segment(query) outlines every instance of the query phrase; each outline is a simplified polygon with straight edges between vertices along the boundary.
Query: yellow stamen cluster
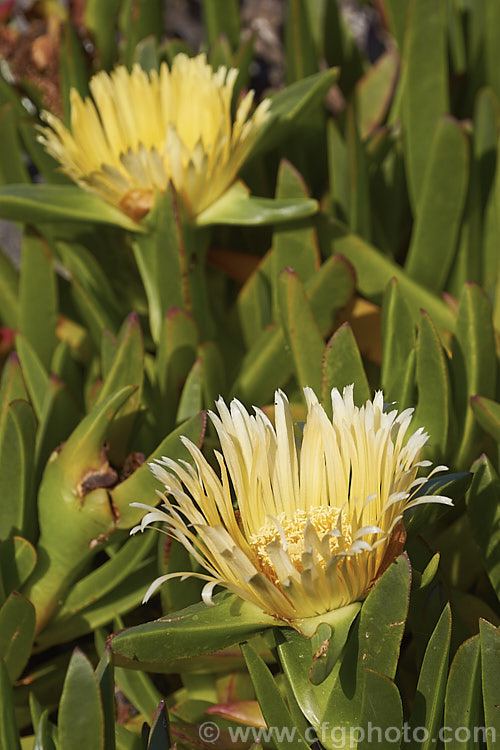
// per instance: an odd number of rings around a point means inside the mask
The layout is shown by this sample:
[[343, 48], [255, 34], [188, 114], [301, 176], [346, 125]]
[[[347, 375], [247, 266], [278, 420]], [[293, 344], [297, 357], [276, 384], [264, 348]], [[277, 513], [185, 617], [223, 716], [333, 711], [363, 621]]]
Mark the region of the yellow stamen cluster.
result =
[[298, 509], [290, 519], [282, 512], [276, 520], [268, 519], [264, 525], [255, 534], [250, 537], [249, 541], [256, 554], [256, 565], [266, 577], [275, 584], [279, 586], [279, 581], [267, 550], [268, 545], [272, 542], [280, 540], [287, 551], [293, 566], [301, 574], [304, 568], [302, 557], [304, 550], [304, 537], [308, 524], [312, 527], [321, 539], [326, 539], [327, 560], [320, 558], [319, 563], [324, 569], [328, 558], [341, 552], [345, 552], [352, 544], [352, 534], [350, 526], [343, 517], [341, 521], [341, 532], [335, 533], [339, 519], [340, 509], [333, 507], [312, 507], [307, 510]]
[[42, 128], [41, 141], [70, 177], [83, 188], [99, 195], [136, 219], [145, 215], [152, 206], [155, 191], [165, 191], [171, 181], [180, 196], [189, 216], [195, 217], [225, 193], [232, 183], [248, 155], [267, 116], [270, 101], [264, 100], [250, 116], [254, 91], [249, 91], [239, 104], [233, 121], [231, 114], [232, 98], [238, 70], [221, 67], [214, 73], [203, 54], [193, 58], [178, 54], [170, 70], [164, 62], [158, 72], [154, 70], [148, 74], [137, 64], [130, 73], [124, 66], [117, 67], [111, 74], [100, 72], [91, 79], [90, 88], [93, 99], [82, 100], [76, 89], [71, 91], [71, 132], [55, 115], [44, 113], [49, 127]]

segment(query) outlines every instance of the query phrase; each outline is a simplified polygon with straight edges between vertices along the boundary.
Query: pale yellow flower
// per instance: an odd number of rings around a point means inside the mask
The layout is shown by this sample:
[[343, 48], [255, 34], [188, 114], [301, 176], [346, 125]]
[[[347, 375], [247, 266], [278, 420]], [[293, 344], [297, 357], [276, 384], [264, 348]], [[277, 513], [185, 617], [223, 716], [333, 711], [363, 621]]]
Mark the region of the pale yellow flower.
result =
[[268, 114], [269, 100], [264, 100], [250, 116], [254, 91], [248, 92], [237, 108], [234, 122], [231, 116], [231, 102], [238, 70], [221, 67], [214, 73], [203, 54], [192, 59], [181, 53], [175, 57], [171, 69], [163, 62], [159, 73], [153, 69], [149, 75], [137, 64], [131, 73], [122, 65], [109, 74], [101, 71], [90, 80], [90, 88], [93, 98], [82, 99], [76, 90], [71, 90], [71, 132], [52, 113], [43, 113], [49, 127], [43, 127], [40, 138], [49, 153], [62, 165], [62, 169], [80, 186], [114, 204], [137, 220], [151, 209], [155, 191], [165, 191], [171, 181], [191, 218], [195, 217], [226, 192], [247, 157]]
[[[291, 621], [329, 612], [364, 598], [375, 581], [394, 530], [405, 510], [425, 502], [453, 503], [447, 496], [414, 496], [427, 477], [417, 477], [418, 470], [431, 465], [419, 457], [428, 436], [421, 427], [404, 442], [414, 410], [384, 412], [382, 391], [360, 408], [353, 404], [353, 386], [332, 391], [333, 420], [329, 419], [312, 390], [306, 387], [307, 422], [294, 430], [288, 400], [280, 390], [275, 395], [275, 427], [259, 408], [253, 416], [235, 399], [228, 408], [221, 398], [217, 403], [219, 415], [210, 414], [223, 450], [215, 453], [220, 469], [220, 478], [193, 443], [183, 439], [195, 465], [163, 458], [150, 466], [165, 489], [161, 508], [135, 504], [149, 511], [133, 531], [143, 530], [148, 524], [164, 520], [168, 525], [167, 532], [180, 541], [207, 572], [197, 576], [207, 581], [201, 596], [209, 604], [214, 586], [223, 586], [281, 620]], [[147, 592], [145, 599], [162, 583], [178, 573], [157, 578]], [[233, 494], [239, 509], [233, 510]], [[434, 472], [447, 469], [440, 465]]]

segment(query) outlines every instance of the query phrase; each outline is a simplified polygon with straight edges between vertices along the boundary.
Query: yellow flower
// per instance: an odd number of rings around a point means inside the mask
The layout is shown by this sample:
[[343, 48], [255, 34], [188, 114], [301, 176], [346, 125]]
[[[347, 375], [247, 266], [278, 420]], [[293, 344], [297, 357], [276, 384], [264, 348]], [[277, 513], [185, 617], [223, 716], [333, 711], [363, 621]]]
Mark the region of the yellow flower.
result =
[[[288, 400], [280, 390], [275, 393], [275, 428], [261, 409], [250, 415], [239, 401], [233, 399], [229, 409], [221, 398], [217, 403], [219, 415], [209, 413], [223, 448], [215, 454], [220, 468], [220, 479], [195, 445], [184, 439], [195, 466], [165, 458], [150, 465], [154, 474], [165, 487], [162, 508], [134, 504], [149, 511], [132, 533], [160, 520], [168, 523], [167, 533], [179, 540], [208, 573], [195, 575], [207, 581], [201, 597], [210, 604], [214, 586], [221, 585], [285, 622], [321, 614], [363, 599], [377, 577], [394, 529], [407, 509], [425, 502], [453, 503], [447, 496], [414, 496], [427, 477], [416, 478], [418, 470], [431, 464], [418, 459], [428, 436], [421, 427], [404, 442], [414, 410], [384, 412], [383, 395], [380, 391], [360, 409], [353, 404], [353, 386], [332, 391], [333, 420], [329, 419], [310, 387], [304, 389], [308, 410], [300, 438], [294, 429]], [[145, 596], [145, 601], [160, 584], [179, 573], [156, 578]], [[233, 510], [233, 493], [239, 510]], [[432, 473], [447, 469], [440, 465]]]
[[195, 217], [225, 193], [247, 157], [268, 114], [269, 100], [264, 100], [249, 118], [253, 100], [253, 91], [248, 92], [239, 105], [233, 123], [231, 115], [231, 101], [238, 70], [221, 67], [214, 73], [203, 54], [192, 59], [181, 53], [174, 58], [171, 70], [163, 63], [158, 74], [154, 69], [149, 75], [137, 64], [130, 73], [122, 65], [109, 74], [100, 71], [89, 81], [93, 99], [82, 100], [76, 89], [71, 90], [71, 132], [52, 114], [45, 112], [44, 117], [49, 126], [42, 128], [41, 141], [70, 177], [83, 188], [100, 196], [136, 219], [145, 215], [152, 206], [155, 191], [165, 191], [171, 181], [180, 196], [190, 217]]

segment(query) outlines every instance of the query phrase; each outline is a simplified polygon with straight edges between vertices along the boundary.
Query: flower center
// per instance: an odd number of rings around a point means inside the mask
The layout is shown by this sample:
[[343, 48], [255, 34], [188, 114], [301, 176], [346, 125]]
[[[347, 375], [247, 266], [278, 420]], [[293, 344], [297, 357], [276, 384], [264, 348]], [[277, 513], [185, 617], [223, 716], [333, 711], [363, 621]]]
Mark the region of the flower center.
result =
[[[291, 562], [299, 573], [303, 571], [302, 555], [310, 546], [305, 540], [304, 534], [308, 520], [315, 530], [320, 541], [328, 534], [328, 545], [325, 552], [331, 556], [346, 551], [351, 546], [352, 538], [352, 527], [343, 514], [341, 525], [341, 537], [329, 533], [335, 530], [337, 526], [340, 509], [335, 507], [313, 506], [307, 511], [300, 509], [291, 517], [282, 512], [277, 518], [286, 540], [286, 550]], [[280, 540], [283, 546], [282, 536], [278, 527], [272, 520], [268, 519], [258, 532], [250, 537], [250, 544], [254, 547], [262, 573], [270, 580], [276, 584], [279, 580], [266, 547], [271, 541]], [[327, 561], [318, 553], [318, 562], [324, 569]]]

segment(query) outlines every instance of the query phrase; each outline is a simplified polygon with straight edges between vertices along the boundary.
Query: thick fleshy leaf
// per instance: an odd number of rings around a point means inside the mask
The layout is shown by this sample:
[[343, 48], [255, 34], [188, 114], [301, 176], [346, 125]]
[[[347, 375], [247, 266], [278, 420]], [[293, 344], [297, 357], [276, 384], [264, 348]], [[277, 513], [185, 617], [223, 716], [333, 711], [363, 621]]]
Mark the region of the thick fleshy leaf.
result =
[[81, 414], [75, 401], [64, 384], [55, 376], [51, 374], [48, 384], [40, 415], [36, 439], [36, 457], [37, 479], [39, 479], [47, 461], [54, 450], [65, 441], [78, 424]]
[[272, 304], [271, 287], [274, 271], [273, 250], [270, 250], [260, 261], [247, 278], [238, 295], [237, 302], [238, 317], [245, 346], [249, 349], [255, 344], [259, 337], [272, 321]]
[[321, 363], [324, 347], [324, 341], [317, 323], [314, 318], [304, 287], [295, 271], [287, 267], [280, 273], [278, 281], [278, 301], [281, 321], [287, 344], [292, 353], [296, 378], [302, 387], [309, 386], [317, 393], [321, 391]]
[[16, 109], [15, 105], [11, 103], [0, 105], [0, 137], [2, 145], [2, 160], [0, 166], [0, 184], [17, 183], [25, 183], [29, 182], [29, 175], [25, 165], [20, 147], [17, 129], [16, 116]]
[[359, 350], [351, 326], [346, 322], [335, 332], [327, 345], [322, 358], [322, 381], [321, 390], [323, 404], [330, 413], [331, 409], [330, 393], [333, 387], [340, 389], [347, 385], [354, 384], [354, 399], [356, 404], [360, 406], [370, 399], [370, 389]]
[[[239, 398], [252, 403], [264, 403], [271, 400], [275, 389], [285, 383], [293, 369], [293, 360], [285, 345], [285, 336], [281, 327], [272, 326], [264, 331], [244, 357], [238, 377], [230, 390]], [[323, 336], [327, 335], [334, 327], [336, 313], [349, 302], [354, 292], [355, 275], [351, 266], [342, 256], [334, 255], [321, 265], [319, 269], [305, 286], [312, 314]]]
[[110, 460], [116, 465], [122, 465], [126, 454], [126, 450], [133, 426], [140, 406], [144, 376], [144, 350], [142, 334], [137, 314], [132, 312], [125, 321], [118, 336], [116, 352], [95, 403], [96, 407], [112, 394], [126, 386], [136, 386], [135, 392], [118, 412], [108, 432], [109, 452]]
[[[277, 285], [279, 275], [284, 268], [290, 268], [294, 270], [302, 282], [306, 283], [319, 268], [320, 260], [316, 231], [309, 220], [298, 224], [294, 222], [289, 228], [285, 225], [278, 228], [273, 232], [273, 251], [271, 255], [273, 274], [273, 297], [276, 320], [278, 311], [278, 298]], [[276, 199], [305, 199], [309, 197], [306, 186], [301, 176], [288, 161], [282, 160], [278, 173], [276, 195]]]
[[113, 659], [111, 652], [106, 649], [102, 654], [95, 672], [99, 687], [101, 702], [103, 708], [104, 730], [104, 746], [105, 750], [116, 750], [115, 729], [115, 681]]
[[494, 468], [487, 457], [483, 455], [471, 467], [474, 472], [473, 480], [467, 498], [467, 506], [469, 522], [480, 551], [487, 574], [496, 593], [500, 598], [500, 507], [498, 500], [500, 493], [500, 480]]
[[284, 30], [286, 83], [290, 84], [317, 73], [318, 68], [317, 53], [311, 27], [311, 22], [307, 0], [291, 0], [286, 7], [287, 11]]
[[195, 322], [190, 314], [181, 308], [171, 308], [164, 318], [162, 331], [159, 339], [156, 360], [156, 380], [159, 393], [157, 400], [157, 414], [158, 426], [163, 435], [174, 427], [179, 397], [185, 381], [196, 357], [198, 342], [198, 334]]
[[35, 610], [31, 602], [17, 592], [12, 592], [0, 609], [0, 656], [5, 662], [10, 679], [13, 683], [21, 674], [29, 659], [33, 643], [35, 630]]
[[201, 411], [203, 403], [202, 390], [202, 382], [203, 378], [201, 357], [198, 357], [193, 364], [187, 376], [180, 395], [176, 416], [175, 423], [181, 423], [191, 418]]
[[87, 61], [78, 33], [71, 22], [67, 20], [61, 27], [59, 46], [59, 81], [61, 96], [61, 101], [65, 124], [70, 127], [71, 119], [70, 89], [76, 89], [82, 98], [89, 95]]
[[52, 732], [50, 723], [48, 717], [48, 710], [45, 710], [41, 715], [36, 731], [33, 750], [56, 750], [56, 747], [52, 738]]
[[500, 719], [498, 709], [500, 702], [500, 686], [497, 678], [500, 667], [500, 631], [487, 621], [481, 620], [479, 624], [481, 645], [482, 686], [484, 717], [487, 730], [487, 750], [494, 750], [500, 730]]
[[[481, 717], [481, 666], [480, 637], [477, 635], [461, 644], [452, 662], [446, 688], [444, 722], [444, 726], [451, 728], [449, 733], [450, 739], [459, 727], [465, 727], [473, 734], [475, 727], [480, 727]], [[452, 739], [448, 746], [453, 750], [459, 750], [459, 743]]]
[[391, 100], [396, 79], [399, 69], [399, 57], [396, 48], [390, 48], [379, 57], [374, 64], [370, 66], [364, 76], [357, 83], [355, 92], [356, 100], [356, 114], [360, 136], [363, 140], [369, 137], [377, 127], [383, 122]]
[[446, 453], [451, 405], [451, 391], [448, 372], [448, 363], [436, 330], [429, 316], [423, 312], [419, 330], [416, 354], [416, 376], [418, 391], [418, 404], [415, 416], [415, 424], [424, 425], [430, 436], [431, 444], [425, 449], [432, 461], [442, 460]]
[[104, 270], [91, 252], [84, 246], [75, 242], [58, 242], [57, 247], [63, 264], [69, 273], [71, 281], [71, 291], [75, 304], [97, 347], [100, 347], [102, 337], [105, 329], [116, 333], [123, 317], [120, 305], [109, 279]]
[[403, 103], [403, 125], [405, 132], [405, 158], [407, 166], [409, 191], [414, 211], [418, 204], [423, 184], [428, 154], [439, 119], [449, 109], [448, 92], [448, 77], [446, 47], [446, 21], [444, 0], [410, 0], [407, 16], [407, 36], [405, 40], [404, 57], [405, 63]]
[[119, 26], [124, 44], [122, 54], [126, 65], [131, 66], [138, 43], [147, 37], [152, 36], [158, 38], [164, 26], [163, 18], [164, 6], [162, 0], [141, 0], [137, 2], [133, 0], [124, 0], [121, 6], [119, 17]]
[[159, 341], [164, 317], [172, 307], [183, 308], [191, 313], [198, 326], [202, 340], [212, 337], [213, 328], [204, 273], [205, 258], [208, 241], [208, 231], [194, 225], [186, 216], [182, 205], [172, 188], [162, 195], [157, 195], [153, 208], [145, 219], [145, 225], [149, 230], [146, 235], [137, 235], [134, 240], [133, 249], [148, 301], [151, 333], [155, 342]]
[[16, 400], [11, 403], [7, 409], [3, 426], [0, 432], [0, 496], [2, 500], [0, 504], [0, 539], [5, 539], [14, 534], [22, 536], [34, 541], [36, 533], [36, 510], [34, 504], [33, 468], [35, 444], [36, 423], [32, 408], [26, 401]]
[[13, 351], [9, 356], [3, 367], [0, 379], [0, 429], [2, 428], [9, 404], [15, 400], [22, 400], [27, 401], [29, 400], [18, 356]]
[[405, 264], [405, 270], [409, 276], [426, 288], [438, 293], [444, 288], [457, 248], [457, 239], [467, 190], [469, 153], [467, 137], [459, 123], [449, 117], [441, 118], [437, 125], [435, 135], [432, 142], [416, 208], [416, 217], [409, 249]]
[[129, 574], [128, 578], [115, 586], [106, 594], [72, 616], [52, 622], [37, 635], [37, 644], [43, 649], [60, 644], [75, 640], [95, 631], [99, 628], [105, 626], [116, 617], [126, 614], [140, 606], [146, 590], [155, 576], [157, 571], [154, 559], [147, 559], [137, 565], [135, 570]]
[[126, 214], [94, 195], [72, 185], [64, 186], [42, 184], [38, 185], [21, 185], [17, 184], [0, 187], [0, 217], [14, 221], [29, 223], [71, 222], [72, 221], [111, 224], [133, 232], [144, 232], [144, 228], [129, 218]]
[[[127, 540], [117, 552], [105, 562], [76, 583], [72, 588], [51, 624], [51, 627], [58, 627], [63, 621], [76, 615], [105, 596], [123, 582], [127, 580], [146, 558], [150, 558], [156, 541], [154, 534], [135, 536]], [[48, 628], [42, 636], [50, 638], [50, 628]]]
[[364, 144], [361, 139], [355, 115], [354, 104], [349, 104], [347, 110], [346, 143], [349, 160], [349, 226], [353, 232], [367, 240], [371, 239], [371, 211], [367, 161]]
[[391, 279], [396, 278], [411, 314], [412, 319], [417, 326], [419, 321], [421, 309], [427, 310], [435, 325], [450, 331], [454, 331], [455, 321], [453, 313], [447, 305], [435, 295], [406, 275], [401, 267], [383, 255], [359, 237], [351, 233], [338, 222], [330, 220], [329, 227], [332, 251], [344, 255], [353, 265], [357, 275], [359, 291], [368, 298], [379, 303], [387, 286]]
[[85, 26], [91, 33], [96, 49], [100, 64], [100, 68], [108, 70], [112, 67], [117, 55], [117, 43], [116, 22], [119, 10], [122, 4], [121, 0], [109, 0], [103, 3], [98, 0], [87, 0], [84, 7], [84, 14]]
[[18, 591], [33, 571], [35, 567], [37, 559], [37, 554], [35, 549], [29, 541], [16, 535], [4, 541], [0, 545], [0, 573], [5, 597], [14, 591]]
[[[273, 743], [278, 750], [289, 750], [289, 738], [281, 739], [282, 731], [293, 727], [293, 721], [275, 680], [269, 668], [249, 643], [244, 643], [241, 647], [244, 658], [255, 689], [256, 695], [262, 710], [267, 726], [275, 728], [275, 733], [273, 737]], [[309, 744], [300, 734], [299, 728], [295, 726], [294, 741], [306, 748]]]
[[24, 379], [34, 411], [39, 420], [42, 416], [44, 400], [45, 400], [49, 384], [49, 377], [47, 369], [44, 367], [40, 359], [31, 345], [20, 333], [16, 337], [16, 350], [20, 360]]
[[347, 223], [350, 215], [350, 200], [351, 194], [350, 189], [349, 156], [346, 144], [335, 121], [331, 118], [327, 123], [327, 147], [329, 190], [328, 208], [332, 217]]
[[58, 738], [61, 750], [104, 750], [104, 718], [98, 682], [91, 665], [87, 658], [79, 649], [75, 649], [68, 668], [61, 697], [58, 718]]
[[[146, 673], [140, 670], [132, 670], [118, 667], [114, 669], [115, 681], [119, 688], [135, 707], [141, 713], [145, 720], [150, 721], [162, 697], [152, 680]], [[98, 629], [95, 634], [95, 640], [96, 648], [102, 659], [106, 654], [110, 654], [113, 659], [112, 653], [106, 647], [106, 638], [107, 634], [102, 630]], [[123, 628], [123, 622], [118, 617], [114, 621], [114, 626], [117, 630]]]
[[304, 198], [277, 199], [259, 198], [251, 196], [247, 188], [241, 182], [237, 182], [220, 198], [196, 217], [197, 226], [204, 226], [213, 224], [232, 225], [259, 226], [270, 224], [277, 224], [297, 219], [302, 219], [317, 213], [318, 205], [315, 200]]
[[[391, 679], [368, 668], [363, 673], [364, 680], [361, 713], [361, 718], [359, 728], [363, 731], [358, 731], [359, 741], [356, 745], [356, 750], [371, 750], [374, 744], [372, 736], [378, 739], [380, 736], [392, 742], [392, 737], [397, 737], [396, 733], [403, 724], [403, 711], [401, 699], [398, 689]], [[356, 737], [355, 730], [351, 736]], [[374, 731], [370, 736], [370, 729]], [[334, 743], [331, 747], [335, 747]]]
[[19, 281], [17, 271], [8, 257], [0, 249], [0, 319], [1, 323], [14, 329], [18, 326], [19, 311], [18, 290]]
[[252, 151], [252, 155], [261, 154], [279, 143], [283, 142], [284, 138], [292, 132], [294, 126], [302, 116], [310, 117], [315, 108], [321, 103], [327, 92], [337, 81], [339, 72], [338, 68], [331, 68], [295, 82], [269, 97], [271, 99], [270, 116], [261, 131], [259, 138]]
[[149, 733], [148, 741], [146, 750], [168, 750], [172, 747], [169, 729], [169, 722], [168, 711], [165, 705], [165, 701], [162, 700], [159, 704], [157, 709], [154, 715]]
[[203, 5], [203, 10], [204, 22], [209, 44], [211, 46], [216, 42], [220, 35], [225, 35], [232, 49], [235, 50], [239, 47], [241, 30], [240, 11], [240, 7], [237, 0], [206, 0]]
[[296, 622], [297, 629], [303, 633], [312, 637], [312, 644], [314, 652], [309, 675], [311, 682], [315, 685], [321, 684], [330, 674], [340, 655], [347, 639], [351, 626], [361, 607], [361, 603], [355, 602], [340, 609], [321, 615]]
[[479, 396], [471, 396], [470, 403], [476, 419], [480, 426], [494, 438], [498, 442], [500, 442], [500, 404], [490, 399]]
[[40, 630], [52, 615], [65, 591], [73, 582], [76, 574], [83, 561], [92, 556], [94, 547], [116, 528], [117, 518], [105, 488], [116, 481], [117, 475], [107, 462], [104, 443], [109, 425], [117, 411], [134, 391], [133, 387], [122, 389], [106, 400], [85, 417], [66, 442], [60, 452], [53, 454], [45, 469], [38, 496], [38, 514], [41, 532], [38, 548], [43, 564], [38, 566], [26, 589], [27, 595], [37, 608], [37, 626]]
[[[328, 677], [316, 686], [310, 682], [310, 670], [314, 654], [312, 640], [288, 629], [280, 630], [281, 638], [278, 644], [279, 657], [296, 699], [307, 718], [314, 727], [321, 729], [322, 721], [339, 728], [359, 725], [360, 720], [365, 666], [392, 679], [395, 673], [408, 605], [410, 570], [406, 557], [400, 557], [381, 577], [363, 604], [359, 615], [350, 630], [346, 645]], [[343, 610], [338, 610], [332, 617], [340, 617]]]
[[425, 727], [428, 731], [427, 739], [420, 743], [414, 739], [410, 746], [415, 749], [429, 750], [435, 746], [434, 740], [442, 723], [451, 635], [451, 611], [449, 603], [444, 609], [431, 637], [425, 653], [418, 681], [415, 699], [409, 722], [412, 728]]
[[391, 402], [396, 401], [400, 409], [405, 405], [401, 403], [402, 387], [404, 380], [404, 374], [407, 368], [408, 360], [416, 341], [416, 332], [414, 322], [398, 281], [394, 277], [389, 283], [385, 291], [382, 307], [382, 321], [383, 355], [381, 369], [381, 382], [386, 399]]
[[339, 86], [345, 97], [349, 95], [357, 82], [364, 73], [364, 56], [360, 50], [354, 33], [341, 8], [336, 0], [327, 0], [324, 4], [324, 12], [322, 30], [323, 43], [325, 57], [329, 65], [335, 65], [340, 67]]
[[470, 396], [478, 394], [488, 398], [495, 396], [495, 389], [497, 365], [495, 350], [495, 335], [493, 326], [491, 305], [484, 291], [477, 284], [467, 283], [464, 288], [461, 296], [456, 327], [456, 334], [452, 342], [452, 357], [451, 364], [455, 395], [454, 412], [457, 417], [457, 430], [459, 442], [456, 448], [455, 464], [459, 468], [467, 468], [471, 460], [477, 456], [477, 445], [481, 437], [481, 430], [477, 423], [469, 402]]
[[260, 609], [232, 594], [224, 593], [214, 596], [214, 606], [208, 606], [203, 603], [192, 605], [181, 611], [155, 621], [134, 627], [111, 636], [110, 646], [115, 656], [115, 665], [142, 669], [149, 671], [182, 671], [182, 663], [191, 657], [210, 653], [247, 639], [252, 635], [277, 624], [275, 618], [265, 614]]
[[4, 661], [0, 657], [0, 747], [4, 750], [21, 750], [21, 746], [14, 709], [14, 703], [10, 680], [8, 674]]

